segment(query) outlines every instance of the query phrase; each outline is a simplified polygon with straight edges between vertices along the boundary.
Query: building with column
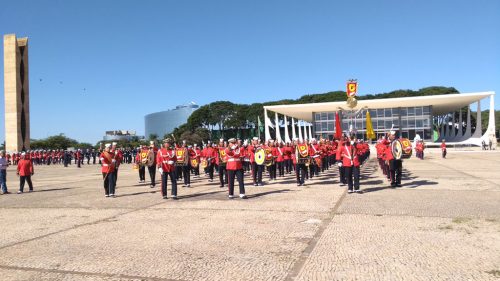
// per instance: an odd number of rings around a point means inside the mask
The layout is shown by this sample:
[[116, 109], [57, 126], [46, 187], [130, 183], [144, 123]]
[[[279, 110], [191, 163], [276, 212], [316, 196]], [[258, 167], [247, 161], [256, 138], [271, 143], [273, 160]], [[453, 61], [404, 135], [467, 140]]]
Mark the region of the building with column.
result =
[[9, 34], [4, 36], [4, 84], [5, 106], [5, 142], [7, 151], [16, 152], [27, 150], [30, 148], [30, 130], [29, 97], [28, 45], [28, 38], [16, 38], [15, 34]]
[[176, 108], [174, 109], [158, 112], [149, 114], [145, 116], [145, 137], [148, 138], [152, 134], [154, 134], [160, 138], [162, 138], [165, 134], [170, 133], [177, 127], [187, 122], [189, 117], [199, 106], [193, 102], [183, 105], [176, 106]]
[[[332, 139], [335, 132], [336, 112], [340, 119], [343, 133], [349, 133], [356, 134], [358, 138], [366, 138], [366, 114], [370, 113], [373, 129], [377, 136], [383, 135], [393, 128], [399, 136], [413, 140], [417, 135], [426, 142], [437, 142], [444, 139], [449, 143], [480, 145], [483, 140], [493, 142], [496, 146], [495, 127], [494, 92], [479, 92], [477, 93], [470, 93], [379, 99], [359, 100], [354, 108], [349, 108], [345, 102], [335, 102], [300, 104], [264, 106], [265, 118], [266, 139], [271, 138], [269, 127], [271, 120], [268, 116], [272, 111], [275, 115], [275, 122], [284, 126], [286, 120], [287, 132], [292, 131], [293, 136], [308, 138], [314, 137]], [[489, 98], [489, 112], [488, 125], [484, 134], [481, 119], [481, 101]], [[476, 103], [478, 112], [474, 125], [472, 122], [470, 106]], [[290, 136], [281, 137], [283, 129], [276, 136], [284, 140]]]

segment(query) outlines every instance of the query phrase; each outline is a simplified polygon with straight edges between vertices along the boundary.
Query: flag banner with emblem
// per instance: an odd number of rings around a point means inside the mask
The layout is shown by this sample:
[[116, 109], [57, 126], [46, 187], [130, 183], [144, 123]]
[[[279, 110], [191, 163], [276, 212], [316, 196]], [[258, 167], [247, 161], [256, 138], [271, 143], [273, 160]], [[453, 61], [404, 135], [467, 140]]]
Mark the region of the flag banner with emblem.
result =
[[347, 97], [354, 97], [357, 93], [357, 82], [352, 81], [348, 81], [347, 84], [347, 89], [346, 94], [347, 92]]
[[264, 131], [264, 127], [261, 122], [260, 117], [259, 115], [258, 117], [258, 127], [259, 133]]
[[366, 116], [366, 137], [371, 140], [375, 139], [375, 132], [374, 132], [372, 123], [370, 113], [367, 109]]
[[340, 139], [342, 136], [342, 129], [340, 117], [338, 112], [336, 112], [335, 117], [335, 139]]

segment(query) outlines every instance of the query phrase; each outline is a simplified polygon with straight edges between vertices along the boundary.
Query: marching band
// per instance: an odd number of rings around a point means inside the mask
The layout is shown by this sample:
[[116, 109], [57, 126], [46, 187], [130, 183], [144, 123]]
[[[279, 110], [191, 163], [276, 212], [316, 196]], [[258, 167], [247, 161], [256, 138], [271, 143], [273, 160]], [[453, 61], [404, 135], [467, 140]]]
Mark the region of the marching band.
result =
[[[218, 144], [207, 141], [201, 149], [196, 144], [190, 145], [184, 140], [180, 144], [169, 138], [163, 140], [163, 147], [158, 149], [153, 141], [148, 146], [144, 145], [135, 150], [133, 168], [138, 171], [139, 183], [146, 183], [146, 166], [149, 172], [151, 189], [156, 186], [155, 176], [158, 170], [161, 178], [161, 196], [167, 200], [167, 182], [170, 177], [171, 187], [171, 197], [177, 200], [177, 182], [183, 180], [183, 187], [191, 188], [191, 175], [199, 178], [201, 170], [209, 182], [213, 182], [215, 170], [219, 179], [219, 187], [228, 187], [228, 198], [234, 198], [235, 179], [239, 186], [239, 197], [246, 199], [244, 177], [249, 174], [249, 182], [255, 186], [264, 186], [263, 175], [268, 175], [270, 183], [294, 173], [297, 186], [302, 186], [325, 171], [337, 166], [340, 186], [347, 186], [347, 193], [362, 193], [360, 177], [362, 166], [370, 156], [370, 147], [368, 143], [355, 137], [344, 134], [341, 138], [332, 140], [324, 139], [300, 140], [296, 138], [291, 142], [281, 142], [270, 140], [263, 142], [257, 137], [244, 141], [233, 138], [228, 140], [220, 139]], [[386, 136], [380, 137], [375, 146], [379, 168], [393, 187], [401, 187], [402, 169], [402, 160], [411, 157], [413, 144], [406, 138], [396, 138], [396, 132], [392, 131]], [[116, 143], [107, 144], [98, 157], [103, 178], [103, 185], [106, 197], [115, 197], [115, 189], [117, 184], [118, 172], [121, 163], [130, 163], [128, 152], [118, 148]], [[18, 157], [6, 154], [7, 162], [20, 162], [21, 158], [30, 160], [35, 165], [41, 162], [55, 163], [66, 157], [56, 151], [48, 156], [42, 153], [40, 158], [37, 150]], [[423, 151], [425, 147], [422, 141], [418, 141], [415, 146], [417, 157], [423, 160]], [[74, 155], [79, 163], [81, 152], [77, 151]], [[446, 147], [443, 141], [442, 149], [445, 156]]]

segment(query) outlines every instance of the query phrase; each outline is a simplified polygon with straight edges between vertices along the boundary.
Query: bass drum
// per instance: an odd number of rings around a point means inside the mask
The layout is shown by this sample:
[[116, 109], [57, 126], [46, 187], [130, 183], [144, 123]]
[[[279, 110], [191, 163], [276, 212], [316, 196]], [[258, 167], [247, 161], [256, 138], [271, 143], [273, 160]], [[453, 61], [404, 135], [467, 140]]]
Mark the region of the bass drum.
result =
[[266, 154], [265, 150], [261, 148], [257, 148], [255, 152], [255, 157], [254, 159], [256, 164], [259, 165], [263, 165], [265, 162], [266, 158]]
[[400, 139], [394, 140], [391, 144], [391, 151], [393, 156], [395, 160], [407, 159], [411, 157], [412, 153], [412, 149], [411, 142], [407, 139], [402, 138], [404, 139]]
[[402, 159], [402, 157], [403, 151], [401, 142], [399, 140], [395, 140], [390, 144], [391, 146], [391, 151], [394, 158], [394, 159], [398, 160]]
[[403, 154], [402, 157], [403, 159], [407, 159], [411, 157], [412, 155], [412, 145], [409, 139], [405, 138], [402, 138], [398, 140], [401, 142]]
[[207, 159], [203, 158], [201, 161], [201, 168], [206, 169], [204, 168], [208, 167], [208, 163]]
[[198, 159], [194, 158], [192, 159], [191, 159], [190, 163], [192, 168], [197, 168], [199, 164]]

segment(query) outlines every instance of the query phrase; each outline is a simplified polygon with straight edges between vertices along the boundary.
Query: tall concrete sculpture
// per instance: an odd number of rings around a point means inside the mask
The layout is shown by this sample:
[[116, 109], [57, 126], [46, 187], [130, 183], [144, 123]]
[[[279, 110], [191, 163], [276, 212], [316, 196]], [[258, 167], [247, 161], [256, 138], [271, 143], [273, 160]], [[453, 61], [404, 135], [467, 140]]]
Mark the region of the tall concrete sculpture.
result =
[[18, 152], [30, 149], [29, 87], [28, 46], [28, 38], [16, 38], [15, 34], [9, 34], [4, 36], [4, 83], [5, 105], [5, 139], [7, 151]]

